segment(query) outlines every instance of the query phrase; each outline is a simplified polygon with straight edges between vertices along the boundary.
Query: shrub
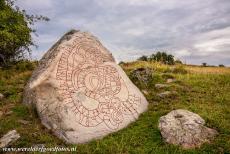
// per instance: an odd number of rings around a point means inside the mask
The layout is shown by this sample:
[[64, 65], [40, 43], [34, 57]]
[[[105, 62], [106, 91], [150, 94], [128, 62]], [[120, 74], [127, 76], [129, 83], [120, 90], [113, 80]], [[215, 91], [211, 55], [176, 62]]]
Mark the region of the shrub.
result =
[[18, 61], [14, 66], [16, 70], [21, 71], [34, 70], [37, 65], [37, 61], [33, 62], [32, 62], [28, 60], [20, 60], [22, 61]]
[[219, 64], [219, 67], [226, 67], [222, 64]]
[[39, 20], [43, 20], [47, 21], [50, 20], [46, 17], [34, 15], [30, 15], [26, 14], [25, 10], [21, 10], [16, 6], [14, 4], [14, 0], [0, 0], [0, 65], [5, 65], [10, 62], [15, 61], [26, 58], [26, 55], [30, 54], [30, 46], [34, 44], [32, 40], [31, 33], [35, 32], [35, 30], [30, 27], [35, 22]]
[[148, 57], [144, 55], [139, 58], [137, 59], [140, 61], [148, 61]]
[[120, 60], [119, 65], [122, 65], [126, 63], [122, 61], [121, 61]]
[[188, 73], [188, 72], [183, 65], [177, 65], [172, 71], [173, 73], [184, 74]]
[[183, 64], [181, 60], [177, 59], [175, 62], [175, 64]]
[[169, 54], [168, 54], [165, 52], [157, 52], [156, 54], [152, 54], [149, 59], [151, 60], [149, 61], [156, 61], [161, 62], [165, 64], [171, 65], [175, 64], [174, 57], [173, 55]]
[[207, 67], [207, 63], [202, 63], [203, 68], [204, 67]]
[[153, 54], [150, 56], [149, 57], [144, 55], [137, 59], [140, 61], [155, 61], [160, 62], [164, 64], [173, 65], [175, 64], [174, 57], [173, 55], [169, 54], [168, 54], [165, 52], [158, 52], [155, 54]]

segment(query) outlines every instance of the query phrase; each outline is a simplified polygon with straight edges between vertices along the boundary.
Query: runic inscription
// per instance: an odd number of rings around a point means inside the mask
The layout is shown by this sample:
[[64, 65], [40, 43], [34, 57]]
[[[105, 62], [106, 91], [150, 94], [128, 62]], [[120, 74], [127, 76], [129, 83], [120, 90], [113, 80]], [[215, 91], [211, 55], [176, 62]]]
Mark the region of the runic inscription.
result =
[[[60, 50], [64, 50], [59, 61], [57, 70], [56, 75], [56, 79], [60, 82], [59, 92], [62, 98], [64, 98], [64, 103], [69, 109], [73, 111], [76, 117], [76, 121], [80, 124], [85, 127], [95, 127], [99, 125], [104, 123], [109, 129], [117, 129], [127, 115], [131, 115], [135, 116], [138, 115], [137, 110], [138, 106], [140, 103], [140, 97], [130, 94], [127, 88], [115, 67], [104, 62], [111, 61], [111, 57], [107, 55], [100, 51], [104, 49], [101, 44], [93, 40], [82, 38], [77, 38], [74, 42], [72, 47], [64, 48], [60, 48]], [[123, 96], [126, 95], [122, 91], [127, 91], [127, 96]]]

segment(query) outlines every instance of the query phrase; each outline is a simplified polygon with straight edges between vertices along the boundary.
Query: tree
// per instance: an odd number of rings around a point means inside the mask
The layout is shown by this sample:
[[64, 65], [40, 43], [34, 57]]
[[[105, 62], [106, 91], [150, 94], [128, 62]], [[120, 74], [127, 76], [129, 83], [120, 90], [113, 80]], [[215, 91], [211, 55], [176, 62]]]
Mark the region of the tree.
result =
[[226, 67], [222, 64], [219, 64], [219, 67]]
[[202, 66], [205, 67], [207, 66], [207, 63], [204, 62], [203, 64], [202, 62]]
[[137, 59], [140, 61], [148, 61], [148, 57], [144, 55], [139, 58]]
[[169, 54], [168, 54], [165, 52], [157, 52], [156, 54], [152, 54], [149, 59], [151, 60], [149, 61], [156, 61], [161, 62], [165, 64], [171, 65], [175, 64], [174, 57], [173, 55]]
[[183, 64], [181, 60], [178, 59], [174, 62], [177, 64]]
[[16, 6], [14, 4], [14, 0], [0, 0], [0, 63], [10, 63], [10, 62], [25, 58], [27, 53], [28, 54], [30, 55], [31, 51], [29, 46], [34, 45], [31, 35], [31, 34], [36, 31], [29, 26], [33, 25], [36, 22], [41, 20], [46, 21], [50, 20], [47, 17], [35, 15], [28, 15], [25, 10], [21, 10]]

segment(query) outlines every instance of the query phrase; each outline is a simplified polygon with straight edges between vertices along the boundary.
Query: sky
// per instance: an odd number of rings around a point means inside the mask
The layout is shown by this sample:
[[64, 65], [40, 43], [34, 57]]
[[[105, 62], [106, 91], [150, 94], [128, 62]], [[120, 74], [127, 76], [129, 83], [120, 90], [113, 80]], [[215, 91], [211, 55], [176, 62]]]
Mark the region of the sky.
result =
[[106, 48], [110, 50], [114, 56], [117, 62], [124, 61], [132, 61], [143, 55], [150, 55], [158, 51], [166, 51], [187, 64], [200, 64], [204, 62], [211, 65], [216, 65], [223, 64], [230, 67], [230, 0], [67, 0], [17, 0], [17, 4], [21, 9], [25, 9], [29, 14], [35, 14], [47, 16], [51, 19], [49, 22], [38, 22], [33, 26], [37, 31], [33, 38], [38, 47], [33, 49], [32, 58], [36, 59], [40, 59], [47, 50], [65, 33], [71, 29], [75, 29], [90, 32], [98, 38]]

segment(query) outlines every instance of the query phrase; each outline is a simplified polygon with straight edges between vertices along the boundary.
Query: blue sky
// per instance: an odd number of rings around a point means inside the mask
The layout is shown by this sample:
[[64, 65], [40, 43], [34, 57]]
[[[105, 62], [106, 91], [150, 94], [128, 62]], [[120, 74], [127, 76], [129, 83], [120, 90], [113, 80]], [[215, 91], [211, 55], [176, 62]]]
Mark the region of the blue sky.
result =
[[108, 48], [113, 54], [117, 62], [121, 61], [129, 61], [134, 60], [143, 55], [149, 55], [153, 53], [157, 50], [165, 50], [174, 55], [185, 63], [192, 64], [200, 64], [203, 62], [213, 65], [223, 64], [230, 66], [230, 0], [67, 0], [17, 0], [17, 5], [31, 14], [39, 14], [47, 16], [51, 19], [49, 22], [41, 22], [34, 24], [37, 31], [38, 37], [33, 36], [35, 42], [39, 47], [33, 50], [32, 57], [38, 59], [66, 32], [71, 29], [78, 29], [82, 31], [87, 31], [97, 36], [104, 46]]

